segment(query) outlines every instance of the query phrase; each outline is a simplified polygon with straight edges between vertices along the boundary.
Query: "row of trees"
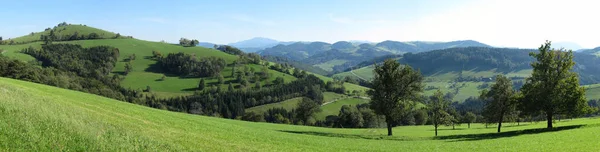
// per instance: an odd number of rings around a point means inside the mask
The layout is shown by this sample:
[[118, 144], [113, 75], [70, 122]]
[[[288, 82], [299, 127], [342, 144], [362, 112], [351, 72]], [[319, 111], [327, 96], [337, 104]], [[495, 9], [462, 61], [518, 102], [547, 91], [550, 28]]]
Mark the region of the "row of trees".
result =
[[[579, 84], [577, 73], [570, 71], [575, 63], [573, 61], [573, 53], [569, 51], [550, 49], [551, 43], [547, 42], [539, 48], [539, 53], [530, 53], [537, 61], [531, 64], [534, 69], [532, 76], [526, 79], [525, 83], [519, 92], [513, 89], [511, 80], [503, 76], [496, 76], [496, 82], [489, 91], [484, 90], [479, 99], [486, 102], [482, 114], [486, 123], [498, 122], [498, 132], [500, 132], [501, 125], [507, 115], [516, 114], [520, 116], [527, 115], [531, 116], [542, 115], [546, 117], [548, 128], [552, 128], [553, 115], [566, 115], [570, 117], [580, 116], [589, 111], [589, 107], [585, 99], [585, 91]], [[370, 107], [376, 114], [384, 116], [388, 130], [388, 135], [392, 136], [392, 127], [398, 124], [393, 120], [398, 120], [413, 109], [415, 101], [420, 101], [419, 96], [423, 89], [422, 83], [423, 79], [420, 73], [414, 70], [409, 65], [403, 66], [393, 60], [387, 60], [381, 65], [375, 65], [373, 87], [368, 93], [371, 97]], [[443, 93], [438, 90], [431, 98], [426, 100], [428, 110], [437, 134], [437, 126], [445, 124], [453, 124], [459, 121], [455, 109], [450, 106], [449, 100], [444, 98]], [[468, 114], [468, 118], [470, 121], [474, 114]]]
[[142, 100], [142, 91], [122, 88], [119, 84], [122, 79], [119, 75], [108, 76], [116, 62], [119, 55], [119, 50], [115, 48], [103, 46], [87, 48], [83, 48], [79, 45], [63, 44], [53, 44], [49, 45], [42, 45], [41, 49], [28, 48], [23, 50], [23, 52], [32, 56], [39, 61], [27, 63], [0, 55], [0, 76], [54, 86], [74, 90], [95, 94], [115, 99], [137, 103]]
[[194, 39], [192, 40], [186, 38], [182, 38], [179, 40], [179, 44], [182, 46], [187, 47], [193, 47], [199, 44], [199, 41]]
[[198, 59], [197, 57], [188, 54], [180, 53], [170, 53], [165, 57], [160, 57], [157, 59], [158, 61], [156, 64], [165, 72], [187, 77], [204, 77], [215, 76], [220, 75], [221, 71], [225, 68], [226, 62], [224, 59], [216, 57], [206, 57]]

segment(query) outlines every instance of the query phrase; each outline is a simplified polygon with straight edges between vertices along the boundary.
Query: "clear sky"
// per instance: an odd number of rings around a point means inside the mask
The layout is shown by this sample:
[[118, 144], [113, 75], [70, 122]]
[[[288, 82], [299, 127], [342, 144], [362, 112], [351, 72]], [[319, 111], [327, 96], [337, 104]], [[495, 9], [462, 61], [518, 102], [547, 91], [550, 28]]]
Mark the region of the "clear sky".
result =
[[1, 19], [0, 36], [7, 38], [19, 36], [53, 26], [63, 21], [76, 24], [83, 24], [147, 40], [175, 42], [182, 37], [197, 39], [204, 42], [227, 43], [258, 37], [266, 37], [284, 41], [316, 41], [333, 42], [343, 40], [366, 40], [376, 42], [385, 40], [408, 41], [447, 41], [471, 39], [495, 46], [530, 48], [538, 47], [547, 39], [556, 42], [567, 41], [577, 43], [586, 48], [600, 47], [600, 21], [597, 16], [599, 3], [592, 0], [566, 0], [560, 1], [544, 0], [380, 0], [299, 0], [295, 1], [281, 0], [198, 0], [194, 1], [174, 0], [155, 1], [151, 0], [138, 1], [130, 0], [73, 0], [37, 1], [19, 0], [17, 1], [2, 1], [0, 8]]

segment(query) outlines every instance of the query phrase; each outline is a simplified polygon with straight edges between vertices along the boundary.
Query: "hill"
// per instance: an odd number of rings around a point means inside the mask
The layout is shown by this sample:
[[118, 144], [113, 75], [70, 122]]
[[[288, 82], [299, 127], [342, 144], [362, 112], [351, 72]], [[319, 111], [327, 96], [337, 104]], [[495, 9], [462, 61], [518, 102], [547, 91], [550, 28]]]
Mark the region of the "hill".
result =
[[[524, 79], [530, 75], [532, 70], [529, 64], [534, 61], [528, 54], [528, 53], [536, 50], [527, 49], [493, 48], [481, 47], [469, 47], [465, 48], [452, 48], [419, 53], [408, 53], [396, 58], [401, 64], [407, 64], [414, 68], [419, 69], [426, 78], [426, 94], [431, 94], [434, 90], [440, 89], [445, 92], [454, 92], [455, 95], [454, 100], [460, 102], [471, 96], [479, 96], [479, 91], [490, 85], [494, 76], [500, 74], [510, 77], [518, 88], [522, 85]], [[573, 71], [579, 73], [580, 77], [580, 83], [583, 85], [600, 83], [600, 66], [600, 58], [583, 53], [575, 52], [574, 57], [575, 65]], [[372, 77], [373, 65], [363, 64], [367, 66], [355, 68], [351, 71], [336, 74], [332, 77], [343, 77], [350, 76], [370, 80]], [[588, 92], [588, 95], [595, 94], [595, 92]]]
[[283, 42], [276, 40], [268, 38], [260, 37], [256, 37], [251, 39], [250, 39], [232, 43], [229, 43], [228, 45], [236, 47], [245, 52], [257, 52], [266, 48], [272, 47], [277, 45], [280, 44], [290, 44], [295, 42]]
[[374, 44], [366, 43], [353, 43], [344, 41], [340, 41], [332, 44], [322, 42], [302, 43], [299, 42], [288, 45], [281, 44], [270, 48], [265, 49], [259, 53], [264, 56], [276, 56], [285, 58], [314, 66], [330, 72], [336, 72], [343, 71], [360, 63], [381, 56], [407, 53], [412, 52], [412, 53], [429, 51], [439, 49], [474, 46], [483, 47], [489, 47], [488, 45], [470, 40], [465, 40], [463, 41], [441, 42], [424, 42], [420, 41], [408, 42], [386, 41]]
[[[73, 36], [73, 39], [80, 39], [83, 35], [84, 39], [88, 39], [91, 34], [94, 33], [98, 36], [92, 39], [108, 39], [117, 38], [117, 33], [110, 32], [85, 25], [78, 25], [63, 23], [60, 24], [52, 28], [48, 28], [41, 32], [33, 32], [27, 35], [15, 38], [10, 38], [12, 39], [4, 40], [9, 44], [12, 40], [16, 44], [21, 44], [33, 42], [42, 41], [41, 39], [42, 35], [50, 35], [52, 32], [56, 37], [58, 39], [69, 39]], [[121, 37], [118, 38], [126, 38], [125, 36]]]
[[542, 123], [507, 124], [502, 133], [495, 133], [495, 127], [488, 128], [480, 124], [472, 124], [470, 130], [463, 125], [454, 130], [449, 127], [441, 126], [438, 137], [433, 137], [433, 126], [418, 126], [396, 127], [394, 131], [396, 136], [389, 137], [385, 136], [385, 129], [337, 129], [262, 123], [248, 122], [164, 111], [113, 100], [98, 96], [31, 83], [4, 78], [0, 78], [0, 92], [4, 95], [0, 99], [0, 124], [1, 131], [0, 138], [0, 151], [21, 151], [25, 150], [42, 151], [340, 151], [396, 151], [400, 149], [411, 151], [463, 151], [467, 149], [475, 151], [504, 150], [509, 149], [519, 151], [598, 151], [598, 147], [589, 145], [597, 145], [597, 136], [600, 132], [598, 120], [586, 118], [557, 122], [555, 129], [547, 130]]
[[[181, 52], [194, 55], [198, 58], [209, 57], [215, 57], [222, 58], [226, 61], [227, 65], [221, 72], [225, 82], [230, 82], [237, 87], [240, 85], [231, 74], [233, 69], [233, 61], [238, 60], [238, 56], [226, 53], [218, 50], [201, 47], [184, 47], [179, 45], [159, 42], [153, 42], [129, 38], [109, 39], [102, 39], [76, 40], [53, 42], [56, 43], [77, 44], [84, 47], [103, 46], [111, 46], [119, 49], [120, 54], [119, 61], [112, 70], [112, 74], [122, 74], [125, 70], [125, 65], [129, 62], [132, 66], [132, 71], [124, 76], [121, 86], [127, 88], [143, 90], [151, 87], [152, 93], [160, 97], [171, 97], [185, 95], [191, 95], [196, 89], [201, 78], [195, 77], [183, 77], [166, 73], [162, 71], [153, 70], [153, 66], [157, 64], [157, 60], [152, 58], [154, 50], [164, 55]], [[21, 50], [31, 47], [40, 49], [43, 42], [38, 41], [23, 44], [13, 45], [0, 45], [0, 49], [4, 50], [2, 55], [26, 61], [36, 60], [29, 55], [20, 52]], [[76, 32], [80, 33], [93, 32], [104, 33], [104, 35], [110, 37], [109, 32], [88, 26], [76, 25], [62, 25], [53, 28], [59, 30], [64, 28], [68, 29], [57, 33], [68, 35]], [[267, 84], [267, 81], [272, 82], [278, 77], [282, 77], [286, 83], [298, 79], [293, 76], [271, 69], [267, 69], [270, 76], [267, 80], [261, 80], [261, 85]], [[256, 64], [245, 64], [237, 69], [245, 69], [260, 71], [263, 66]], [[217, 85], [218, 79], [215, 77], [207, 77], [206, 82], [207, 86]], [[347, 86], [352, 89], [359, 89], [363, 90], [366, 88], [355, 85], [353, 86]], [[129, 61], [129, 57], [133, 55], [137, 56], [136, 60]], [[331, 81], [333, 79], [320, 76], [325, 81]], [[35, 38], [30, 36], [23, 36], [18, 39]], [[219, 85], [223, 88], [228, 88], [227, 83]], [[163, 75], [165, 76], [165, 80], [160, 80]]]

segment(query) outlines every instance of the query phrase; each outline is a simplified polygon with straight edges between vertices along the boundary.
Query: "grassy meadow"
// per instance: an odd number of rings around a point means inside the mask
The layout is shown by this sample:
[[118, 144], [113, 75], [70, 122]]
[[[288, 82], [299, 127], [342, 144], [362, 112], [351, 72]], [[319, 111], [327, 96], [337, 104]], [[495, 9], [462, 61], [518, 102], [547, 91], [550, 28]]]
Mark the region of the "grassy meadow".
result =
[[394, 136], [388, 137], [385, 129], [349, 129], [327, 128], [248, 122], [164, 111], [114, 100], [94, 95], [11, 79], [0, 78], [0, 151], [599, 151], [598, 140], [600, 136], [600, 119], [591, 118], [557, 121], [554, 129], [544, 129], [545, 123], [504, 124], [503, 133], [495, 133], [496, 129], [493, 125], [488, 128], [481, 124], [472, 124], [470, 130], [465, 123], [454, 130], [450, 127], [442, 126], [439, 131], [440, 136], [434, 137], [433, 126], [408, 126], [394, 127]]

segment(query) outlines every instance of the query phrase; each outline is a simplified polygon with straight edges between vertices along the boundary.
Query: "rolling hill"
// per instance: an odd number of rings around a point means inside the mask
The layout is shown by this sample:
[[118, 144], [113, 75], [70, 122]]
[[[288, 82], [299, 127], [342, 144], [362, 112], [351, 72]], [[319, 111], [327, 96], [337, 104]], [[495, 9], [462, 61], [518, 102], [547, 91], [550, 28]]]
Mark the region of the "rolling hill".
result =
[[[483, 47], [468, 47], [466, 48], [452, 48], [412, 54], [413, 53], [405, 54], [402, 57], [396, 58], [400, 63], [409, 65], [414, 68], [419, 69], [426, 78], [426, 87], [425, 94], [430, 95], [436, 90], [440, 89], [445, 92], [454, 92], [455, 95], [454, 100], [460, 102], [469, 97], [479, 95], [479, 91], [483, 89], [491, 83], [492, 78], [496, 75], [501, 74], [512, 78], [513, 82], [522, 81], [531, 74], [532, 70], [529, 64], [534, 61], [528, 54], [529, 52], [536, 51], [531, 49], [487, 48]], [[600, 66], [600, 58], [581, 52], [575, 52], [574, 57], [575, 65], [573, 71], [579, 73], [580, 77], [580, 84], [585, 85], [600, 83]], [[336, 74], [332, 77], [344, 77], [349, 76], [369, 80], [373, 77], [372, 72], [374, 68], [372, 65], [364, 64], [364, 67], [358, 67], [351, 71]], [[598, 92], [590, 92], [588, 88], [587, 97], [593, 97]]]
[[260, 51], [260, 54], [264, 56], [275, 56], [288, 58], [288, 59], [315, 66], [330, 72], [336, 72], [343, 71], [360, 63], [380, 56], [397, 54], [422, 52], [440, 49], [459, 47], [479, 46], [480, 47], [489, 47], [488, 45], [470, 40], [463, 41], [441, 42], [424, 42], [420, 41], [408, 42], [386, 41], [374, 44], [366, 43], [353, 43], [345, 41], [336, 42], [332, 44], [321, 42], [304, 43], [300, 42], [287, 45], [282, 44]]
[[33, 83], [3, 78], [0, 78], [0, 129], [0, 150], [5, 151], [154, 151], [396, 151], [400, 149], [410, 151], [492, 151], [509, 149], [519, 151], [598, 151], [597, 139], [600, 132], [598, 119], [583, 118], [556, 122], [555, 129], [542, 129], [545, 123], [535, 123], [507, 124], [502, 133], [495, 133], [495, 127], [486, 128], [483, 124], [472, 124], [469, 130], [466, 125], [458, 126], [454, 131], [451, 127], [441, 126], [438, 137], [433, 137], [433, 126], [417, 126], [395, 127], [393, 137], [385, 136], [386, 129], [338, 129], [263, 123], [249, 122], [186, 114], [159, 110], [74, 91], [56, 88]]
[[[161, 72], [153, 71], [150, 67], [158, 62], [151, 57], [154, 50], [163, 54], [182, 52], [188, 54], [193, 54], [199, 57], [215, 57], [224, 58], [228, 65], [239, 58], [237, 56], [229, 54], [213, 49], [201, 47], [183, 47], [179, 45], [157, 42], [146, 41], [130, 38], [114, 38], [114, 33], [83, 25], [73, 25], [67, 24], [51, 28], [59, 32], [55, 32], [65, 35], [73, 34], [76, 32], [83, 34], [88, 33], [98, 33], [103, 36], [97, 39], [87, 40], [61, 41], [53, 43], [59, 43], [78, 44], [84, 47], [103, 46], [111, 46], [119, 49], [120, 53], [120, 58], [112, 72], [116, 74], [124, 72], [126, 62], [130, 55], [134, 55], [138, 57], [131, 62], [133, 69], [124, 79], [121, 83], [122, 87], [142, 90], [149, 86], [153, 89], [152, 93], [160, 97], [170, 97], [193, 94], [198, 85], [200, 78], [189, 78], [169, 75]], [[40, 35], [49, 33], [47, 31], [35, 33], [33, 36], [23, 36], [11, 40], [21, 40], [18, 42], [29, 42], [29, 43], [14, 45], [0, 45], [0, 49], [4, 50], [3, 55], [25, 61], [35, 60], [34, 58], [26, 54], [19, 52], [27, 47], [40, 48], [43, 42], [40, 41]], [[272, 81], [279, 77], [284, 78], [285, 82], [290, 82], [297, 79], [291, 75], [269, 69], [270, 79], [261, 81], [263, 85], [268, 81]], [[230, 74], [232, 73], [232, 66], [230, 65], [223, 70], [221, 74], [225, 78], [225, 82], [233, 82], [234, 85], [239, 85]], [[206, 83], [210, 85], [216, 85], [218, 80], [215, 78], [206, 78]], [[249, 64], [244, 67], [251, 69], [260, 70], [262, 66], [254, 64]], [[357, 85], [347, 84], [347, 88], [364, 90], [365, 88]], [[167, 77], [164, 81], [157, 81], [164, 75]], [[221, 88], [227, 88], [227, 84], [222, 84]], [[324, 81], [330, 81], [333, 79], [329, 78]], [[327, 78], [322, 76], [320, 78]]]

